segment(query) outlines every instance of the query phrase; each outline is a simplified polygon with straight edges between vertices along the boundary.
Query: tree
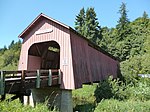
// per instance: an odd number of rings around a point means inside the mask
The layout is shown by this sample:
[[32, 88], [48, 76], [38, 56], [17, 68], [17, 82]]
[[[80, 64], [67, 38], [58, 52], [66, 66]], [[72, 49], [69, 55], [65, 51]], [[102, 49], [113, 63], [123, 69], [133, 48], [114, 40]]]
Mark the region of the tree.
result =
[[85, 12], [84, 8], [82, 8], [79, 13], [76, 17], [75, 26], [75, 30], [82, 35], [85, 36]]
[[147, 15], [146, 11], [144, 11], [143, 16], [144, 19], [148, 19], [148, 13]]
[[126, 4], [124, 3], [123, 2], [120, 8], [119, 12], [121, 16], [119, 19], [118, 23], [116, 27], [118, 31], [118, 36], [120, 41], [121, 40], [123, 39], [127, 36], [125, 35], [129, 33], [128, 23], [129, 25], [129, 20], [127, 16]]
[[96, 17], [96, 11], [95, 13], [94, 8], [88, 8], [86, 12], [86, 25], [85, 23], [86, 27], [86, 32], [87, 30], [86, 35], [86, 37], [92, 41], [92, 42], [97, 43], [101, 40], [102, 36], [101, 38], [101, 29], [99, 25], [98, 19]]
[[101, 29], [99, 25], [98, 19], [96, 17], [96, 11], [95, 13], [94, 8], [87, 8], [86, 12], [85, 13], [84, 9], [83, 7], [80, 11], [80, 13], [76, 16], [75, 27], [76, 31], [93, 42], [96, 43], [98, 43], [101, 39], [102, 38], [101, 33]]
[[14, 42], [15, 43], [13, 39], [11, 43], [8, 47], [9, 49], [14, 46]]

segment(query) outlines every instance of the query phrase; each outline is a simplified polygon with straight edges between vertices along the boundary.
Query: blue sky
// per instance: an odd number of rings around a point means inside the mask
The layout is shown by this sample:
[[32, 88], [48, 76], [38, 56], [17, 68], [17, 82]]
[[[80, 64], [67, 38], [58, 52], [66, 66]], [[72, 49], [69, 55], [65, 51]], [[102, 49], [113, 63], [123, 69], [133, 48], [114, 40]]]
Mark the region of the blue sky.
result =
[[142, 16], [143, 12], [146, 11], [150, 17], [150, 4], [149, 0], [0, 0], [0, 15], [1, 13], [0, 20], [0, 47], [1, 49], [4, 45], [8, 46], [11, 42], [13, 40], [18, 41], [18, 36], [32, 21], [35, 18], [41, 13], [43, 13], [70, 26], [74, 29], [74, 23], [76, 15], [78, 14], [81, 8], [94, 7], [97, 15], [98, 20], [101, 26], [115, 27], [120, 16], [118, 12], [120, 6], [122, 2], [126, 3], [128, 12], [128, 17], [130, 21], [132, 21], [138, 17]]

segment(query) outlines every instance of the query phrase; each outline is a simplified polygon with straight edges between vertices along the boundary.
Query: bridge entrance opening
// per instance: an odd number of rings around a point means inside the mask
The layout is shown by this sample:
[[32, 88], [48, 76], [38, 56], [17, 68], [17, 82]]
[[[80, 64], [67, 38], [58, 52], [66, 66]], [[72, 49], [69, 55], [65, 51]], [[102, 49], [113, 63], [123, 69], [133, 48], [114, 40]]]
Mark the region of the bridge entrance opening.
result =
[[28, 52], [28, 70], [43, 69], [60, 69], [60, 48], [59, 44], [55, 41], [48, 41], [50, 42], [45, 42], [33, 44], [30, 48]]

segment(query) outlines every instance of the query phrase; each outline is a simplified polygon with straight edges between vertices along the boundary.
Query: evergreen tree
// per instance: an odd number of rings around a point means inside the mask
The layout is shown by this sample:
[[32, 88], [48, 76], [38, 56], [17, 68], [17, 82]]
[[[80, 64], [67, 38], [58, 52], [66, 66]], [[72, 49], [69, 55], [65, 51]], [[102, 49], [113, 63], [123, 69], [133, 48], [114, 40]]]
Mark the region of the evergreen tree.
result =
[[142, 18], [142, 20], [143, 28], [147, 28], [149, 23], [149, 19], [148, 14], [144, 11]]
[[75, 27], [76, 31], [93, 42], [96, 43], [98, 43], [101, 39], [102, 35], [101, 37], [101, 29], [99, 25], [98, 19], [96, 18], [96, 14], [94, 10], [94, 8], [88, 8], [86, 11], [86, 13], [83, 7], [80, 11], [80, 13], [76, 16]]
[[118, 36], [119, 40], [125, 39], [124, 38], [127, 36], [125, 35], [129, 33], [128, 23], [129, 25], [129, 20], [127, 16], [126, 4], [124, 3], [123, 2], [120, 8], [119, 12], [121, 16], [119, 19], [118, 23], [116, 27], [118, 31], [118, 34], [119, 38]]
[[96, 17], [96, 11], [95, 13], [94, 8], [88, 8], [86, 12], [86, 20], [85, 18], [86, 22], [86, 25], [85, 23], [86, 27], [86, 37], [92, 41], [92, 42], [97, 43], [101, 40], [102, 36], [101, 35], [101, 31], [98, 20]]
[[144, 19], [148, 19], [148, 13], [147, 15], [146, 11], [144, 11], [143, 16]]
[[11, 43], [8, 47], [9, 49], [14, 46], [14, 42], [15, 43], [13, 39]]
[[85, 36], [85, 11], [83, 7], [80, 11], [80, 12], [76, 17], [75, 26], [75, 30], [82, 35]]

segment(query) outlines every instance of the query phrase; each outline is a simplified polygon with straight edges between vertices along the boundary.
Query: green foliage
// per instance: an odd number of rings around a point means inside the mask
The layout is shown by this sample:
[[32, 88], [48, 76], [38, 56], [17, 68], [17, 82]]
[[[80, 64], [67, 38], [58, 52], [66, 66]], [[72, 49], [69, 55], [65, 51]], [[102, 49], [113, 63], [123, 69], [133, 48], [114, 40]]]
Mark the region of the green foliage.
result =
[[[116, 24], [116, 28], [111, 28], [111, 29], [106, 27], [102, 28], [102, 38], [99, 44], [100, 48], [101, 47], [108, 52], [122, 61], [125, 61], [130, 59], [136, 56], [137, 55], [141, 57], [143, 55], [144, 57], [144, 55], [147, 50], [146, 45], [147, 47], [149, 46], [148, 43], [149, 42], [147, 38], [149, 37], [150, 33], [150, 20], [147, 15], [146, 12], [144, 12], [143, 17], [140, 17], [131, 22], [130, 23], [127, 17], [126, 5], [123, 2], [122, 4], [119, 11], [120, 15], [121, 13], [121, 18], [120, 16], [117, 26]], [[146, 66], [148, 67], [147, 64]], [[147, 45], [146, 43], [147, 41]], [[148, 57], [148, 54], [147, 55]]]
[[124, 91], [126, 87], [124, 83], [120, 81], [118, 80], [120, 79], [112, 79], [112, 77], [109, 77], [107, 80], [101, 81], [97, 87], [97, 90], [96, 88], [95, 93], [96, 101], [99, 102], [103, 99], [109, 99], [113, 98], [115, 99], [122, 100], [126, 98], [126, 96], [124, 92]]
[[94, 10], [94, 8], [90, 7], [92, 8], [87, 8], [86, 13], [83, 7], [82, 9], [81, 9], [79, 14], [76, 16], [75, 27], [76, 31], [93, 42], [96, 43], [98, 43], [101, 39], [102, 38], [101, 33], [101, 29], [99, 25], [98, 19], [96, 18], [96, 14]]
[[149, 112], [150, 110], [150, 108], [149, 104], [150, 106], [150, 101], [144, 101], [144, 102], [131, 100], [127, 101], [120, 101], [113, 99], [109, 99], [111, 100], [103, 100], [99, 103], [94, 112]]
[[96, 86], [98, 84], [93, 84], [95, 85], [83, 85], [83, 88], [72, 91], [73, 95], [72, 97], [73, 97], [74, 110], [80, 111], [83, 112], [87, 111], [85, 112], [90, 112], [94, 111], [94, 109], [96, 105], [95, 99], [96, 101], [94, 94], [94, 90], [95, 92]]
[[21, 45], [21, 41], [19, 39], [19, 41], [15, 43], [16, 42], [12, 41], [7, 50], [6, 46], [2, 49], [0, 51], [0, 69], [7, 70], [16, 70], [18, 65], [19, 56], [20, 56]]
[[[75, 111], [88, 112], [100, 112], [106, 111], [114, 112], [117, 110], [118, 112], [126, 111], [134, 110], [136, 112], [144, 110], [143, 111], [143, 112], [147, 110], [148, 109], [150, 109], [148, 105], [150, 104], [150, 92], [149, 94], [150, 88], [150, 79], [139, 79], [139, 81], [135, 84], [127, 84], [123, 82], [118, 79], [112, 79], [112, 77], [109, 77], [107, 80], [103, 81], [101, 81], [98, 85], [96, 84], [92, 85], [94, 86], [88, 85], [84, 85], [83, 88], [76, 90], [73, 91], [73, 95], [74, 109]], [[140, 105], [140, 109], [139, 107]]]
[[76, 31], [82, 35], [85, 36], [86, 35], [84, 29], [85, 31], [85, 10], [86, 9], [82, 8], [79, 13], [76, 17], [75, 26]]
[[[36, 107], [32, 108], [34, 107], [28, 106], [24, 106], [17, 100], [16, 100], [12, 102], [8, 102], [6, 101], [0, 102], [0, 112], [50, 112], [50, 111], [47, 106], [46, 104], [37, 104]], [[52, 112], [54, 112], [53, 110]]]
[[125, 39], [127, 35], [130, 31], [129, 26], [128, 28], [129, 20], [127, 16], [126, 4], [124, 3], [123, 2], [120, 8], [119, 12], [121, 16], [119, 19], [118, 23], [116, 27], [118, 31], [118, 39], [121, 40]]

